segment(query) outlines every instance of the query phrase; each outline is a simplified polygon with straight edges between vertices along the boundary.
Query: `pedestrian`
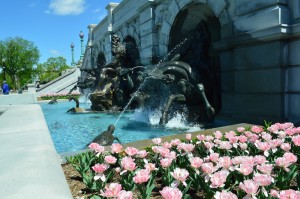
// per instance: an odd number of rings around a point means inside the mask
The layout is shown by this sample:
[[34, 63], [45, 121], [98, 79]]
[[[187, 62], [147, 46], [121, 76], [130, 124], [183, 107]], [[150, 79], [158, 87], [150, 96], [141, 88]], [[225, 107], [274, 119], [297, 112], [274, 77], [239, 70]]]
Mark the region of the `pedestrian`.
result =
[[4, 95], [8, 95], [9, 93], [9, 87], [7, 83], [5, 82], [7, 81], [3, 81], [2, 87], [2, 91]]

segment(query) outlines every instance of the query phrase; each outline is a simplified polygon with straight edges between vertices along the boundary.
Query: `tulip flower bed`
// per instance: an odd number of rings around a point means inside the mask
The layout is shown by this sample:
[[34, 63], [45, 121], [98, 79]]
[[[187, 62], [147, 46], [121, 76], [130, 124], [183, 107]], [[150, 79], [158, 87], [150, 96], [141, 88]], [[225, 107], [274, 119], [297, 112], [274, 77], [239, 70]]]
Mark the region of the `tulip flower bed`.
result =
[[81, 94], [80, 92], [73, 92], [71, 93], [65, 92], [61, 93], [53, 93], [41, 94], [41, 96], [40, 96], [42, 100], [50, 100], [54, 98], [59, 99], [68, 99], [69, 97], [73, 97], [78, 98], [82, 95]]
[[139, 198], [146, 199], [156, 197], [168, 199], [193, 198], [214, 198], [218, 199], [253, 198], [287, 198], [300, 199], [300, 175], [299, 171], [300, 139], [300, 127], [296, 128], [292, 123], [276, 124], [263, 127], [256, 126], [248, 127], [239, 127], [234, 131], [224, 132], [216, 131], [211, 135], [199, 135], [194, 138], [188, 133], [185, 140], [175, 139], [169, 142], [162, 142], [161, 138], [153, 138], [153, 145], [142, 150], [131, 147], [124, 148], [119, 144], [113, 144], [110, 151], [105, 151], [104, 147], [94, 143], [89, 145], [91, 151], [70, 157], [66, 160], [79, 172], [86, 187], [86, 192], [89, 198], [115, 198], [122, 199]]

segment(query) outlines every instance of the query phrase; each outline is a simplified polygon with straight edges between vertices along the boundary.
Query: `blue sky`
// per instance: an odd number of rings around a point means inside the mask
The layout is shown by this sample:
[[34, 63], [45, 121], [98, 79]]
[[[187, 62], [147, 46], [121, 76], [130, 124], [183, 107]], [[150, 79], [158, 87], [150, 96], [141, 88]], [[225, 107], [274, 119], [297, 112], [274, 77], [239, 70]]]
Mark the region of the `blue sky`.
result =
[[75, 61], [78, 61], [80, 54], [80, 41], [79, 34], [82, 30], [84, 34], [84, 44], [86, 44], [88, 32], [87, 26], [90, 24], [96, 24], [100, 22], [107, 13], [105, 8], [109, 2], [121, 2], [121, 0], [5, 0], [1, 0], [0, 25], [0, 40], [4, 40], [10, 37], [14, 37], [18, 36], [33, 42], [37, 46], [41, 55], [39, 63], [43, 63], [50, 57], [64, 56], [67, 60], [67, 64], [70, 65], [72, 60], [70, 45], [72, 41], [75, 45], [74, 52]]

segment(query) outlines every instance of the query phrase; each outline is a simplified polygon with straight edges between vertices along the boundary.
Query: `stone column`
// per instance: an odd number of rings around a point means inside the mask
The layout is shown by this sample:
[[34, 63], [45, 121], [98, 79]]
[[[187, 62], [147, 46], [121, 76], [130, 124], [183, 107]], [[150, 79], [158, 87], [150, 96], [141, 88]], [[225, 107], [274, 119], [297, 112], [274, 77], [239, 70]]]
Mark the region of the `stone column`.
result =
[[144, 65], [154, 64], [158, 62], [158, 45], [157, 30], [155, 24], [155, 2], [154, 0], [150, 0], [137, 10], [140, 14], [140, 26], [141, 48], [141, 60]]

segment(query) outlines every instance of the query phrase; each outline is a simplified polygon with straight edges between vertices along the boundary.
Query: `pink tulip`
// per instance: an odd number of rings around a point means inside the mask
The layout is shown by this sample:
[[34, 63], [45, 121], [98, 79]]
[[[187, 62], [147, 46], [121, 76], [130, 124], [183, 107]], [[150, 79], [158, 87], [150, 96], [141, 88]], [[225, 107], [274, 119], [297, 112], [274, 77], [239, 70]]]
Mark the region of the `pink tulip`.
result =
[[285, 130], [286, 134], [290, 136], [292, 136], [298, 133], [298, 132], [297, 128], [291, 128], [293, 129], [289, 129]]
[[144, 165], [145, 169], [147, 169], [149, 171], [153, 171], [158, 169], [156, 168], [155, 164], [151, 163], [147, 163], [146, 165], [145, 163], [145, 167]]
[[106, 177], [103, 173], [109, 168], [109, 165], [105, 164], [99, 164], [99, 163], [95, 165], [91, 168], [97, 173], [94, 177], [94, 180], [98, 180], [100, 179], [104, 182], [106, 181]]
[[209, 160], [212, 162], [217, 162], [219, 157], [219, 154], [217, 153], [212, 153], [211, 155], [210, 153]]
[[158, 145], [161, 144], [162, 140], [161, 138], [156, 138], [152, 139], [152, 141], [153, 143]]
[[238, 165], [242, 163], [244, 159], [245, 156], [236, 156], [232, 158], [231, 161], [234, 165]]
[[151, 148], [154, 153], [159, 154], [160, 152], [163, 148], [162, 146], [152, 146], [152, 148]]
[[116, 173], [120, 173], [121, 172], [121, 168], [120, 167], [116, 167], [115, 170]]
[[177, 148], [180, 150], [183, 150], [187, 153], [189, 153], [193, 151], [195, 147], [195, 145], [191, 144], [184, 143], [180, 143]]
[[295, 146], [300, 146], [300, 135], [296, 136], [295, 135], [292, 139], [292, 143], [293, 142]]
[[257, 167], [256, 168], [261, 172], [265, 174], [271, 174], [273, 169], [273, 165], [271, 164], [260, 164], [262, 165], [257, 165]]
[[237, 135], [236, 134], [234, 131], [230, 131], [226, 133], [225, 134], [225, 138], [229, 139]]
[[285, 131], [280, 131], [276, 134], [278, 134], [278, 138], [283, 139], [285, 139], [286, 135], [287, 135]]
[[262, 142], [258, 140], [255, 142], [255, 144], [256, 148], [264, 152], [263, 153], [267, 158], [269, 155], [269, 150], [271, 149], [271, 145], [267, 142]]
[[271, 148], [276, 148], [280, 146], [283, 142], [283, 140], [281, 139], [274, 139], [269, 141], [269, 146], [270, 144]]
[[292, 146], [288, 143], [282, 143], [280, 146], [281, 149], [285, 151], [290, 151], [291, 147]]
[[192, 135], [189, 133], [190, 134], [186, 134], [186, 140], [190, 141], [192, 139]]
[[133, 147], [128, 147], [125, 149], [125, 153], [130, 156], [134, 156], [134, 155], [138, 154], [138, 149], [137, 149]]
[[169, 152], [170, 154], [170, 149], [162, 147], [162, 149], [161, 147], [159, 152], [161, 156], [164, 156], [162, 157], [168, 156]]
[[222, 192], [217, 191], [215, 195], [214, 196], [215, 199], [238, 199], [238, 198], [234, 193], [225, 191], [224, 189]]
[[110, 185], [105, 187], [105, 192], [101, 191], [101, 192], [100, 196], [101, 195], [105, 197], [118, 197], [119, 192], [123, 189], [122, 188], [121, 184], [117, 183], [111, 183]]
[[164, 187], [162, 191], [160, 191], [160, 193], [164, 199], [181, 199], [182, 197], [182, 192], [177, 188], [168, 187]]
[[115, 164], [117, 160], [114, 156], [108, 155], [110, 156], [105, 156], [104, 160], [105, 160], [106, 163], [111, 164]]
[[164, 159], [165, 158], [168, 158], [174, 160], [176, 159], [177, 155], [175, 151], [171, 151], [171, 152], [163, 154]]
[[173, 172], [170, 172], [171, 175], [177, 180], [181, 182], [185, 182], [188, 176], [189, 176], [189, 172], [185, 169], [175, 168]]
[[270, 175], [266, 174], [260, 174], [256, 173], [253, 178], [254, 182], [255, 182], [259, 185], [262, 186], [266, 187], [264, 186], [269, 186], [273, 181], [274, 183], [274, 180]]
[[263, 139], [268, 142], [269, 141], [272, 139], [272, 135], [266, 132], [262, 132], [261, 134], [262, 138]]
[[117, 198], [118, 199], [132, 199], [133, 197], [133, 193], [131, 191], [127, 191], [123, 190], [119, 192]]
[[210, 163], [203, 163], [201, 166], [202, 171], [206, 174], [212, 174], [216, 169], [213, 164], [214, 163], [208, 162]]
[[173, 146], [177, 146], [181, 143], [180, 139], [173, 139], [175, 140], [171, 140], [171, 145]]
[[206, 136], [204, 135], [198, 135], [196, 136], [199, 141], [204, 141], [206, 138]]
[[228, 174], [229, 176], [229, 171], [225, 170], [220, 170], [222, 171], [219, 171], [215, 173], [210, 176], [211, 177], [210, 179], [211, 183], [210, 187], [213, 188], [217, 188], [222, 187], [226, 184], [224, 184], [226, 181]]
[[229, 141], [231, 144], [236, 143], [239, 141], [239, 137], [235, 136], [232, 137], [231, 138], [230, 136]]
[[259, 141], [259, 136], [250, 132], [247, 134], [245, 132], [245, 134], [248, 138], [251, 143], [255, 143], [258, 139]]
[[149, 153], [145, 150], [140, 150], [137, 155], [139, 158], [145, 158], [148, 154]]
[[89, 146], [90, 149], [96, 151], [94, 152], [100, 153], [104, 152], [105, 148], [102, 146], [101, 146], [97, 143], [91, 143]]
[[240, 167], [235, 169], [241, 173], [246, 176], [250, 175], [253, 171], [253, 165], [249, 164], [240, 164]]
[[258, 126], [252, 126], [251, 131], [257, 134], [263, 132], [263, 128]]
[[233, 147], [232, 146], [229, 141], [222, 141], [221, 143], [220, 141], [219, 148], [222, 149], [229, 150]]
[[281, 190], [278, 195], [277, 197], [281, 199], [300, 199], [300, 191], [296, 191], [291, 189], [287, 190]]
[[257, 183], [252, 180], [246, 180], [242, 183], [243, 182], [240, 182], [239, 187], [241, 189], [249, 195], [255, 195], [257, 193], [259, 186]]
[[224, 168], [226, 170], [230, 168], [232, 164], [231, 159], [229, 156], [222, 156], [224, 157], [220, 157], [218, 160], [218, 166]]
[[204, 142], [204, 146], [208, 149], [212, 149], [214, 147], [214, 143], [208, 142]]
[[292, 153], [288, 152], [286, 152], [283, 156], [288, 162], [295, 163], [297, 162], [297, 156]]
[[283, 168], [287, 169], [287, 167], [288, 167], [292, 164], [283, 157], [278, 157], [280, 158], [276, 158], [275, 161], [275, 165], [279, 167], [283, 167]]
[[148, 181], [150, 177], [150, 171], [146, 169], [142, 169], [138, 171], [137, 171], [135, 176], [133, 177], [133, 181], [137, 184], [141, 184]]
[[223, 135], [221, 131], [218, 131], [214, 132], [214, 135], [216, 139], [220, 139], [224, 136]]
[[172, 145], [168, 142], [164, 142], [163, 145], [164, 148], [168, 148], [168, 149], [172, 147]]
[[109, 167], [109, 165], [105, 164], [100, 164], [98, 163], [92, 167], [93, 170], [98, 173], [104, 173]]
[[256, 141], [255, 144], [256, 147], [261, 150], [265, 152], [266, 151], [270, 150], [271, 147], [269, 143], [266, 142]]
[[248, 148], [248, 144], [246, 143], [239, 143], [239, 145], [241, 149], [242, 150], [246, 150]]
[[205, 138], [205, 140], [209, 142], [210, 141], [214, 140], [214, 137], [210, 135], [207, 135]]
[[242, 143], [244, 143], [248, 141], [248, 138], [246, 136], [242, 135], [241, 135], [239, 136], [238, 137], [239, 141]]
[[260, 155], [256, 155], [255, 157], [254, 155], [254, 162], [257, 164], [262, 164], [266, 162], [267, 161], [265, 156]]
[[197, 157], [192, 157], [190, 160], [191, 165], [192, 167], [197, 169], [203, 164], [203, 160], [201, 158]]
[[279, 192], [277, 190], [271, 189], [270, 191], [270, 195], [275, 198], [279, 198]]
[[168, 168], [171, 164], [173, 160], [174, 159], [167, 158], [163, 158], [165, 159], [161, 159], [160, 162], [161, 166], [164, 168]]
[[121, 167], [122, 165], [123, 169], [130, 171], [133, 171], [137, 168], [135, 163], [133, 159], [130, 157], [124, 157], [123, 159], [122, 157], [121, 163]]
[[255, 160], [253, 156], [242, 156], [242, 164], [246, 164], [254, 166], [255, 162]]
[[113, 143], [111, 146], [112, 152], [115, 153], [120, 153], [122, 151], [123, 147], [121, 144], [117, 143]]
[[237, 130], [240, 134], [241, 133], [245, 131], [245, 128], [243, 127], [238, 127]]

